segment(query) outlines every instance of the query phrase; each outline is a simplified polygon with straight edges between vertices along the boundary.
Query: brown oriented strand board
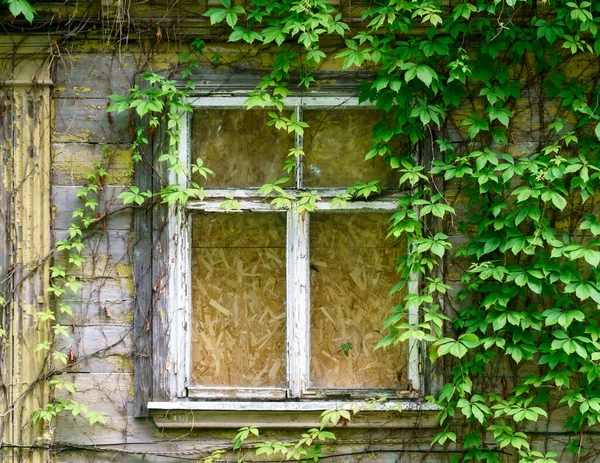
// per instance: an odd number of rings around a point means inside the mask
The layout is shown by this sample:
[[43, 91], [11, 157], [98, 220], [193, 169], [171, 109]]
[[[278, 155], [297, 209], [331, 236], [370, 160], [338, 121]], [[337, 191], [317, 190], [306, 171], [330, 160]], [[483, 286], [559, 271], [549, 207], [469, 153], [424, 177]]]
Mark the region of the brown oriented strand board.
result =
[[[389, 290], [399, 281], [395, 264], [405, 251], [405, 246], [385, 239], [390, 214], [372, 213], [348, 213], [322, 214], [316, 213], [311, 216], [311, 386], [331, 388], [345, 387], [360, 388], [405, 388], [408, 382], [407, 373], [407, 350], [403, 344], [387, 349], [381, 349], [374, 352], [374, 348], [385, 335], [383, 326], [394, 306], [400, 303], [400, 294], [390, 295]], [[352, 346], [346, 355], [341, 347], [348, 344]]]
[[204, 386], [277, 387], [286, 386], [286, 320], [285, 311], [286, 283], [285, 214], [198, 214], [193, 217], [192, 266], [192, 361], [191, 384]]

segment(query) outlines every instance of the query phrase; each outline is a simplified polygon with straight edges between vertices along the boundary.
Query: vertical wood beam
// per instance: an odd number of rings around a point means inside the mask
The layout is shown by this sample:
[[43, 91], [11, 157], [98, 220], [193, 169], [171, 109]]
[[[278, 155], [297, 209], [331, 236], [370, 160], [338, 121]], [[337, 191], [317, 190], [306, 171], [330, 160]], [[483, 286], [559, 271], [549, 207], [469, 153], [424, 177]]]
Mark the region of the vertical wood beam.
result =
[[[3, 87], [0, 91], [0, 112], [2, 116], [0, 120], [0, 258], [0, 296], [5, 300], [10, 300], [12, 291], [12, 271], [11, 267], [12, 255], [12, 238], [11, 234], [12, 224], [12, 120], [12, 90]], [[0, 337], [0, 413], [6, 413], [9, 404], [7, 384], [8, 380], [5, 368], [9, 366], [8, 357], [8, 345], [6, 337]], [[0, 306], [0, 328], [4, 331], [8, 329], [10, 319], [9, 308], [3, 302]], [[0, 459], [3, 462], [3, 453], [1, 449], [1, 444], [5, 437], [7, 419], [0, 419]]]
[[[151, 401], [153, 384], [152, 361], [152, 289], [153, 285], [152, 276], [153, 243], [152, 232], [153, 205], [146, 207], [134, 209], [134, 274], [135, 299], [134, 307], [134, 417], [148, 417], [147, 403]], [[152, 190], [153, 178], [153, 148], [151, 144], [143, 148], [141, 161], [136, 165], [134, 177], [136, 186], [142, 191]], [[146, 81], [138, 82], [141, 88]], [[140, 120], [140, 124], [144, 124], [148, 121]]]
[[0, 246], [0, 278], [10, 290], [2, 316], [8, 333], [2, 358], [0, 411], [5, 416], [0, 442], [22, 448], [9, 448], [1, 457], [8, 462], [42, 462], [46, 460], [45, 451], [29, 447], [37, 445], [43, 431], [41, 421], [34, 425], [32, 421], [33, 412], [49, 401], [49, 392], [45, 381], [38, 380], [46, 373], [47, 351], [36, 352], [36, 345], [50, 339], [47, 323], [41, 323], [36, 318], [36, 312], [49, 308], [49, 262], [51, 247], [50, 190], [51, 94], [44, 45], [34, 39], [12, 36], [0, 43], [0, 86], [5, 99], [6, 110], [2, 111], [0, 150], [3, 156], [2, 183], [0, 203], [6, 208], [3, 220], [7, 225]]
[[[153, 205], [152, 218], [152, 321], [151, 329], [152, 333], [152, 401], [171, 401], [174, 397], [170, 388], [172, 373], [170, 355], [171, 316], [169, 304], [169, 290], [171, 285], [169, 279], [169, 267], [172, 263], [172, 245], [170, 237], [169, 214], [169, 207], [165, 204], [158, 202]], [[158, 127], [153, 136], [153, 170], [152, 189], [153, 193], [157, 193], [169, 184], [169, 174], [164, 163], [159, 163], [155, 160], [168, 149], [166, 142], [166, 128], [164, 121]]]
[[[420, 342], [420, 357], [419, 366], [422, 370], [423, 385], [421, 385], [425, 393], [437, 396], [440, 394], [443, 383], [443, 369], [444, 361], [433, 363], [430, 361], [425, 343]], [[424, 166], [425, 172], [429, 172], [433, 166], [434, 161], [440, 158], [441, 154], [437, 148], [435, 142], [438, 136], [436, 131], [429, 127], [425, 131], [424, 138], [420, 146], [420, 156], [419, 165]], [[444, 232], [444, 222], [441, 218], [431, 217], [428, 224], [429, 228], [438, 232]], [[448, 263], [448, 255], [446, 254], [437, 270], [438, 274], [434, 275], [446, 283], [445, 277]], [[430, 176], [437, 192], [444, 194], [444, 180], [442, 175]], [[442, 313], [446, 313], [446, 298], [442, 295], [438, 300]], [[423, 318], [421, 314], [418, 322]]]

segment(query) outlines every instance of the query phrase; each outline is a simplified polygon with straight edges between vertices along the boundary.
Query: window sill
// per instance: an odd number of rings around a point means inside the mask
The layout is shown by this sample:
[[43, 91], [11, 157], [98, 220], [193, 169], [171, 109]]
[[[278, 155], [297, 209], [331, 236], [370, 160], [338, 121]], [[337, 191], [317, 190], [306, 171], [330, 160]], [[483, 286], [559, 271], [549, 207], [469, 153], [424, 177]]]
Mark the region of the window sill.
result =
[[150, 402], [147, 407], [157, 427], [162, 428], [237, 428], [248, 426], [256, 426], [260, 428], [307, 428], [320, 426], [322, 411], [333, 409], [359, 410], [349, 423], [342, 419], [337, 426], [347, 428], [433, 428], [439, 426], [435, 414], [440, 410], [437, 406], [417, 401], [385, 401], [375, 405], [362, 401], [349, 402], [329, 401], [277, 402], [221, 401], [168, 402]]

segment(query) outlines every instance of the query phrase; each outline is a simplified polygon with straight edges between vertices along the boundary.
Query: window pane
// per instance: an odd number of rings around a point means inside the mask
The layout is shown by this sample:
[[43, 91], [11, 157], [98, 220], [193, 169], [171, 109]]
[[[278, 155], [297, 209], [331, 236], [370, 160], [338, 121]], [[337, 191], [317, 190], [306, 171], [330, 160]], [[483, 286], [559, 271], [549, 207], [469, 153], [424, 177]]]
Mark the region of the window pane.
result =
[[204, 161], [204, 165], [214, 171], [215, 176], [210, 176], [207, 180], [198, 174], [193, 177], [201, 186], [231, 188], [256, 187], [272, 182], [286, 175], [283, 169], [288, 152], [294, 145], [294, 137], [265, 124], [270, 120], [267, 111], [240, 109], [217, 109], [202, 108], [194, 110], [192, 121], [192, 149], [191, 158], [193, 163], [199, 157]]
[[316, 213], [311, 215], [310, 225], [311, 311], [311, 387], [342, 388], [405, 388], [407, 384], [407, 349], [400, 345], [384, 350], [373, 351], [374, 347], [384, 336], [383, 324], [399, 300], [399, 294], [390, 296], [389, 291], [398, 281], [396, 270], [396, 261], [405, 251], [405, 246], [386, 237], [390, 216], [384, 213]]
[[387, 163], [383, 162], [382, 158], [378, 156], [367, 161], [363, 159], [370, 150], [372, 141], [371, 135], [374, 124], [380, 120], [378, 112], [373, 109], [338, 109], [328, 108], [307, 110], [303, 111], [303, 120], [309, 124], [304, 134], [305, 169], [304, 174], [304, 185], [311, 187], [346, 187], [354, 185], [358, 181], [380, 180], [380, 185], [397, 187], [397, 182], [392, 181], [395, 177]]
[[286, 326], [285, 309], [286, 287], [286, 217], [284, 213], [202, 213], [193, 216], [192, 253], [192, 384], [203, 386], [278, 387], [286, 385], [286, 357], [285, 340]]

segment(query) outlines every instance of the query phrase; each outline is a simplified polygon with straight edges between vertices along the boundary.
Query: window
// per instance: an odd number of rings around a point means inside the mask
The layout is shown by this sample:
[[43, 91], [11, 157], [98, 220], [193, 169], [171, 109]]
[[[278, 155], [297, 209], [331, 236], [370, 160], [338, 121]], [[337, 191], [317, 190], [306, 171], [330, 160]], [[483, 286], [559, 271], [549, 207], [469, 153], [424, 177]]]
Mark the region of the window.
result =
[[[367, 201], [348, 201], [344, 207], [332, 200], [356, 182], [382, 179], [394, 185], [389, 167], [379, 158], [363, 161], [371, 143], [371, 128], [379, 116], [375, 110], [346, 97], [287, 98], [284, 115], [309, 123], [302, 136], [292, 136], [267, 125], [269, 110], [245, 108], [241, 97], [202, 97], [191, 100], [194, 110], [183, 128], [181, 153], [188, 162], [199, 157], [216, 175], [200, 182], [207, 191], [203, 201], [190, 201], [170, 224], [176, 256], [169, 264], [173, 356], [178, 359], [177, 396], [201, 399], [242, 399], [265, 400], [388, 397], [410, 397], [409, 390], [420, 388], [419, 348], [415, 342], [385, 350], [372, 350], [384, 336], [383, 325], [401, 295], [388, 293], [398, 280], [395, 262], [407, 252], [405, 243], [386, 239], [389, 220], [396, 208], [397, 196], [391, 194]], [[258, 192], [260, 186], [286, 176], [292, 179], [283, 185], [285, 191], [296, 198], [309, 190], [318, 192], [314, 212], [274, 205]], [[288, 176], [282, 171], [289, 151], [300, 147], [305, 153]], [[221, 206], [232, 197], [240, 204], [228, 212]], [[415, 310], [409, 312], [410, 323], [419, 323]]]

